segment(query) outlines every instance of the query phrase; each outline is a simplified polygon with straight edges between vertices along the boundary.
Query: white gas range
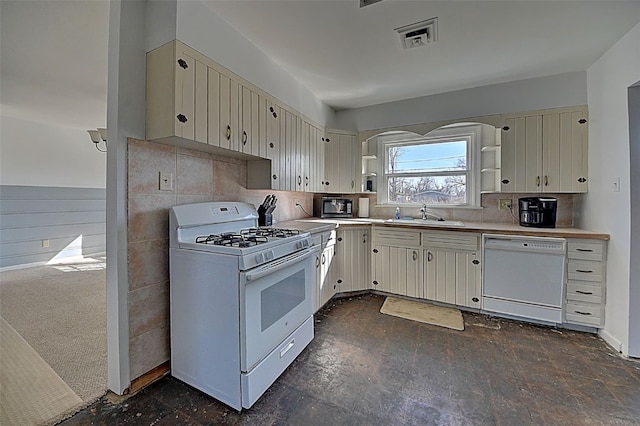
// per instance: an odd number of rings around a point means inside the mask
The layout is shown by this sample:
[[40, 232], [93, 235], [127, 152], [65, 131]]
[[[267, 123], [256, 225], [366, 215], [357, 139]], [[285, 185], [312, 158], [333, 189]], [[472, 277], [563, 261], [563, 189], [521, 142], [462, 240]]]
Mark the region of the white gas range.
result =
[[258, 214], [252, 205], [238, 202], [210, 202], [177, 206], [170, 209], [170, 281], [171, 359], [173, 376], [201, 390], [237, 410], [251, 407], [256, 401], [313, 339], [312, 300], [313, 284], [313, 266], [310, 234], [291, 230], [257, 227]]

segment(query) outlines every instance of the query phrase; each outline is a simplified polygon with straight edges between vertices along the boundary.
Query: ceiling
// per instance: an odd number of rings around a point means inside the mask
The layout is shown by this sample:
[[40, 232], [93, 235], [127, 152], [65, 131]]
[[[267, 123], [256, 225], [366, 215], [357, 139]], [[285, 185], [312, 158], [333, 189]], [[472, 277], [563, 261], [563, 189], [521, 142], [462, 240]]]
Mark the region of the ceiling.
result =
[[[337, 109], [351, 108], [484, 85], [586, 69], [640, 19], [640, 2], [594, 1], [419, 1], [385, 0], [360, 9], [359, 0], [229, 1], [204, 0], [207, 5], [326, 103]], [[68, 127], [87, 129], [106, 126], [107, 63], [109, 2], [105, 0], [83, 1], [18, 1], [0, 0], [1, 86], [0, 98], [3, 114]], [[417, 49], [402, 50], [394, 28], [434, 17], [438, 18], [439, 41]]]
[[[640, 21], [640, 1], [623, 2], [613, 1], [425, 1], [385, 0], [360, 9], [358, 0], [310, 1], [228, 1], [204, 0], [208, 6], [326, 103], [338, 110], [358, 107], [461, 89], [575, 71], [584, 71], [613, 44]], [[438, 18], [438, 42], [404, 51], [394, 29], [434, 17]]]

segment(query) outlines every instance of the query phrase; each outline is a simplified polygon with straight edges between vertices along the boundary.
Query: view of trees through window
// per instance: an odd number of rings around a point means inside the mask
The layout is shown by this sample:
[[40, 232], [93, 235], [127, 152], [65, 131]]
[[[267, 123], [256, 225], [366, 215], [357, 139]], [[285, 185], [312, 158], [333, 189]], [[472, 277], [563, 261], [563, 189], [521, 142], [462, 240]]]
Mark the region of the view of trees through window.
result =
[[467, 203], [468, 161], [468, 140], [449, 140], [443, 141], [424, 141], [400, 144], [386, 144], [385, 172], [388, 194], [387, 200], [392, 203], [441, 204], [463, 204]]

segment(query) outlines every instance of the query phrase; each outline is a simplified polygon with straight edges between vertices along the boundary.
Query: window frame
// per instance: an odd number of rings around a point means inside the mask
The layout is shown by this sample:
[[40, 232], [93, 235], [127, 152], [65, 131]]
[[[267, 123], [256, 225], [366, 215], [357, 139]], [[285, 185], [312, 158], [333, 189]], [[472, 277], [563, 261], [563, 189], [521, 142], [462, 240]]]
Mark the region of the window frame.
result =
[[[430, 143], [447, 142], [467, 140], [467, 162], [466, 203], [450, 203], [426, 204], [431, 208], [476, 208], [480, 206], [480, 158], [481, 136], [481, 126], [477, 124], [454, 124], [439, 128], [423, 136], [409, 132], [389, 132], [378, 136], [378, 158], [379, 158], [377, 174], [377, 204], [382, 205], [405, 207], [418, 207], [423, 203], [400, 203], [389, 201], [387, 183], [389, 174], [387, 172], [387, 147], [391, 145], [400, 145], [404, 144], [413, 145], [420, 141]], [[433, 176], [449, 176], [452, 172], [434, 172], [432, 173], [407, 173], [402, 175], [408, 177]]]

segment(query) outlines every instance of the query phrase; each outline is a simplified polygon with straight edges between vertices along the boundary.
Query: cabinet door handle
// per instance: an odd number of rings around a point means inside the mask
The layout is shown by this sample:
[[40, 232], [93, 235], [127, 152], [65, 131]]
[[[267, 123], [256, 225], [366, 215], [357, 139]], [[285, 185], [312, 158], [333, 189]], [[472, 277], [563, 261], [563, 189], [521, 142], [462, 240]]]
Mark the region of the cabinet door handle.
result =
[[580, 124], [584, 124], [588, 121], [586, 119], [582, 118], [583, 119], [579, 119], [578, 122]]
[[377, 254], [379, 252], [378, 249], [373, 249], [373, 253]]
[[471, 262], [475, 265], [478, 265], [480, 263], [479, 260], [475, 259]]
[[227, 141], [229, 141], [231, 137], [231, 129], [230, 125], [227, 125], [226, 131], [226, 135], [225, 136]]
[[577, 248], [576, 251], [581, 252], [594, 252], [592, 251], [594, 250], [590, 249]]
[[326, 259], [325, 254], [322, 254], [322, 260], [321, 262], [323, 266], [326, 262]]
[[433, 256], [431, 252], [429, 250], [427, 253], [427, 261], [430, 262], [433, 260]]
[[366, 244], [367, 240], [367, 233], [363, 233], [363, 244]]
[[577, 314], [588, 316], [593, 314], [589, 312], [575, 311], [573, 311]]
[[351, 182], [351, 188], [354, 188], [355, 186], [355, 182], [353, 179]]
[[274, 148], [274, 144], [272, 141], [270, 144], [269, 142], [269, 147], [272, 148]]
[[177, 62], [180, 67], [184, 69], [186, 69], [188, 68], [188, 64], [185, 60], [181, 59], [178, 59]]
[[372, 283], [377, 286], [378, 285], [378, 281], [377, 280], [373, 280]]
[[505, 184], [509, 184], [510, 180], [509, 182], [509, 179], [503, 179], [501, 182], [501, 183], [507, 185]]
[[592, 273], [595, 271], [591, 270], [586, 270], [576, 269], [576, 272], [583, 273]]
[[274, 180], [277, 180], [277, 175], [275, 174], [273, 174], [272, 177]]
[[297, 180], [298, 182], [298, 186], [301, 186], [302, 180], [301, 176], [299, 175]]
[[536, 179], [536, 186], [538, 186], [539, 188], [540, 184], [540, 176], [537, 176]]
[[337, 282], [338, 284], [342, 284], [343, 280], [342, 282], [342, 279], [338, 279]]
[[418, 256], [417, 252], [414, 249], [412, 257], [414, 262], [415, 261], [416, 261]]
[[509, 126], [506, 126], [502, 127], [502, 130], [505, 131], [509, 131], [510, 129], [510, 127]]
[[548, 175], [545, 175], [544, 180], [544, 185], [547, 186], [548, 186], [549, 178], [548, 180]]
[[576, 180], [580, 183], [582, 183], [586, 182], [586, 178], [582, 177], [581, 177]]
[[246, 131], [243, 131], [243, 145], [246, 145], [247, 143], [248, 137]]
[[337, 240], [339, 242], [340, 242], [344, 239], [342, 237], [338, 237]]
[[325, 185], [328, 186], [330, 185], [329, 181], [325, 181]]
[[580, 294], [587, 295], [593, 295], [593, 292], [589, 292], [578, 290], [575, 291], [575, 292]]
[[317, 269], [320, 265], [320, 260], [318, 256], [316, 256], [316, 267]]
[[305, 176], [305, 186], [309, 186], [309, 177], [307, 176]]
[[182, 123], [186, 123], [188, 120], [186, 116], [182, 114], [178, 114], [177, 117], [178, 121]]

